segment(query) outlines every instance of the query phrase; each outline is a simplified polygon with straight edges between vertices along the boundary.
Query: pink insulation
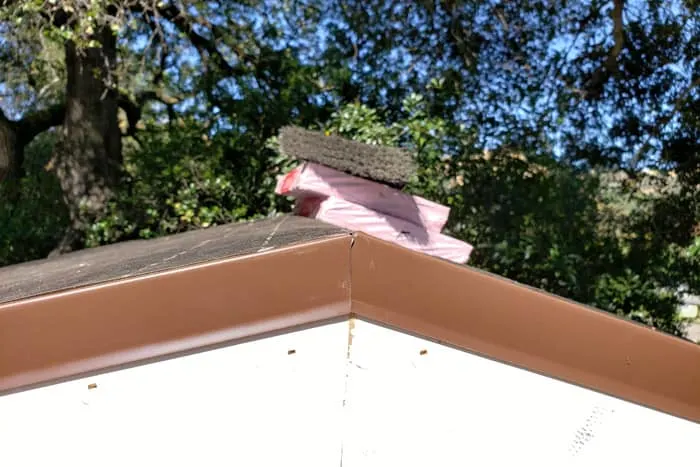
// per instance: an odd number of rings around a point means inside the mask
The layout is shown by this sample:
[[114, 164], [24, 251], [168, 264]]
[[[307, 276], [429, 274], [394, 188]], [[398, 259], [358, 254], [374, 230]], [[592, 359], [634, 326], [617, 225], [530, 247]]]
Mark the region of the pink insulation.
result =
[[420, 226], [406, 220], [386, 214], [381, 214], [367, 207], [333, 196], [325, 198], [309, 196], [299, 199], [296, 206], [296, 214], [317, 219], [346, 229], [364, 232], [368, 234], [413, 250], [459, 263], [465, 263], [468, 259], [472, 250], [472, 246], [466, 243], [434, 231], [429, 231]]
[[446, 224], [450, 211], [448, 207], [436, 203], [419, 197], [410, 195], [382, 184], [346, 174], [342, 172], [320, 165], [311, 163], [304, 163], [287, 174], [279, 180], [276, 189], [276, 194], [298, 198], [315, 197], [333, 197], [346, 200], [352, 203], [420, 225], [429, 231], [440, 232]]
[[410, 249], [458, 263], [466, 263], [473, 247], [466, 243], [441, 234], [450, 213], [449, 208], [428, 200], [402, 192], [386, 185], [354, 176], [317, 164], [305, 162], [278, 180], [275, 193], [296, 198], [295, 214], [320, 220], [350, 230], [362, 232]]

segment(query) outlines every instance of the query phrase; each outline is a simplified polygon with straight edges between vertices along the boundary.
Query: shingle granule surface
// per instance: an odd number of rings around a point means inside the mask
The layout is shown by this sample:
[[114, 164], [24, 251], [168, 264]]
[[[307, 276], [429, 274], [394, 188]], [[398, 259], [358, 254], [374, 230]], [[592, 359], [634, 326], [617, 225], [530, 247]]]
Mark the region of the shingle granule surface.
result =
[[321, 133], [291, 126], [281, 128], [279, 139], [282, 152], [288, 156], [297, 159], [322, 165], [356, 176], [399, 188], [407, 184], [411, 177], [416, 172], [417, 166], [412, 156], [409, 152], [396, 148], [372, 145], [351, 140], [337, 136], [327, 136]]

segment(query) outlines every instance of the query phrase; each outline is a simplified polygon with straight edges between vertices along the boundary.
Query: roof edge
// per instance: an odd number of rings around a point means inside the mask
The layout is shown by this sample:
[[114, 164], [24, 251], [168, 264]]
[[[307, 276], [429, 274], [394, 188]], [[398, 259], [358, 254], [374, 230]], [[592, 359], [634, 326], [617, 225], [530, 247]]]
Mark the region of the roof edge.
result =
[[[700, 423], [700, 346], [601, 311], [552, 295], [479, 270], [414, 252], [361, 233], [356, 235], [351, 262], [352, 274], [352, 311], [358, 317], [406, 331], [474, 353]], [[390, 295], [387, 290], [399, 291]]]
[[237, 257], [45, 295], [0, 305], [0, 394], [48, 384], [85, 374], [170, 356], [181, 352], [281, 331], [286, 329], [350, 315], [350, 272], [348, 251], [353, 238], [348, 234], [247, 256]]
[[350, 316], [362, 318], [532, 371], [697, 422], [700, 416], [700, 346], [588, 307], [480, 271], [406, 249], [363, 233], [325, 238], [255, 254], [226, 259], [0, 304], [0, 395], [84, 375], [164, 358]]

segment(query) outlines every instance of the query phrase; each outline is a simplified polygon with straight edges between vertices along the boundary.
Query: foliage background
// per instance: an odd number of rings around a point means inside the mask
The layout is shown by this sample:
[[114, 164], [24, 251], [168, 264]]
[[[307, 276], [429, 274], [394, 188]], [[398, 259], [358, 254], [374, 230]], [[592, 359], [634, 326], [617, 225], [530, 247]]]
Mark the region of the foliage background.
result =
[[[675, 311], [683, 293], [700, 294], [700, 91], [700, 6], [695, 1], [437, 1], [433, 2], [276, 0], [257, 2], [94, 2], [94, 8], [80, 13], [73, 29], [58, 26], [42, 14], [40, 1], [0, 1], [0, 107], [5, 121], [24, 122], [66, 100], [67, 67], [64, 43], [90, 38], [91, 30], [107, 25], [117, 36], [120, 103], [121, 169], [108, 201], [80, 232], [80, 248], [155, 236], [289, 212], [289, 201], [273, 195], [276, 178], [294, 164], [276, 149], [275, 136], [281, 125], [295, 124], [371, 143], [406, 147], [415, 154], [421, 170], [406, 190], [451, 206], [448, 233], [476, 246], [470, 264], [681, 336], [685, 324]], [[36, 135], [24, 150], [23, 175], [0, 182], [0, 266], [46, 257], [71, 227], [71, 206], [52, 166], [62, 127], [54, 122]]]

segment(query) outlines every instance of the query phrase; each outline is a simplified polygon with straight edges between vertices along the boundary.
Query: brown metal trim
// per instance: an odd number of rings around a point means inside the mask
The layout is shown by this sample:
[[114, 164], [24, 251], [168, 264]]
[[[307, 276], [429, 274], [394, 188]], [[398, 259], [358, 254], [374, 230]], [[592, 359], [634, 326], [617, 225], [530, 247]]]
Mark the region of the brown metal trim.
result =
[[0, 305], [0, 394], [73, 376], [266, 333], [346, 315], [350, 312], [350, 284], [349, 253], [351, 236], [345, 235], [259, 254], [206, 263], [191, 267], [83, 288]]
[[700, 423], [700, 347], [693, 344], [616, 317], [471, 268], [466, 268], [410, 251], [359, 233], [354, 244], [352, 258], [352, 314], [405, 330], [501, 361]]

